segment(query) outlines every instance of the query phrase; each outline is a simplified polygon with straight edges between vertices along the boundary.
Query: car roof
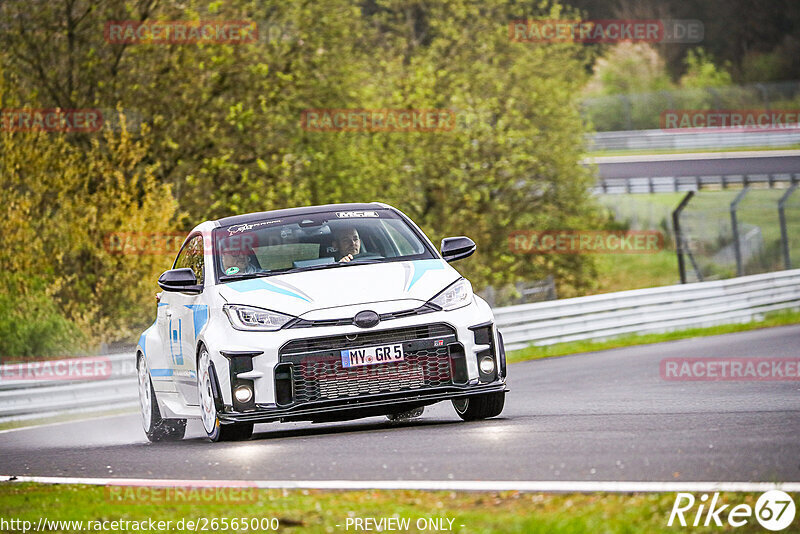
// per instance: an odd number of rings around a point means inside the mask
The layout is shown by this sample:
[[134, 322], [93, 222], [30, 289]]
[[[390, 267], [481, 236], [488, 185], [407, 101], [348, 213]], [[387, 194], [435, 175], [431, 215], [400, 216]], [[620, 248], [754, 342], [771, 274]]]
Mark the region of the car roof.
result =
[[269, 218], [286, 217], [311, 214], [329, 211], [343, 211], [388, 208], [392, 207], [382, 203], [374, 202], [372, 203], [349, 203], [333, 204], [292, 208], [268, 211], [237, 215], [223, 218], [215, 221], [217, 226], [226, 226], [253, 222]]

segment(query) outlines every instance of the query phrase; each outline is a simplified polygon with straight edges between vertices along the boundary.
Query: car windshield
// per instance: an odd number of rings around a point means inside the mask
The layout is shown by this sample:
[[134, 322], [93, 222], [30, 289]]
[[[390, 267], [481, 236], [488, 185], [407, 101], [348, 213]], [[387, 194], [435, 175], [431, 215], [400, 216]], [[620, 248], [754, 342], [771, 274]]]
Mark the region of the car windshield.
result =
[[336, 211], [289, 217], [258, 220], [214, 229], [215, 263], [218, 278], [221, 282], [290, 272], [343, 267], [367, 263], [428, 259], [436, 257], [417, 233], [397, 213], [387, 209]]

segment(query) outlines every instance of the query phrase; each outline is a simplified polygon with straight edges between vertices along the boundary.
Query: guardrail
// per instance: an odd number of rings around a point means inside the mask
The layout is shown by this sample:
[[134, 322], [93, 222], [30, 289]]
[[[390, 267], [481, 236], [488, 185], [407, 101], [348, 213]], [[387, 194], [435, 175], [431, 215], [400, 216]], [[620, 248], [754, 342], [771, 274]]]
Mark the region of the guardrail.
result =
[[[125, 353], [105, 356], [112, 367], [107, 377], [88, 380], [63, 379], [57, 380], [0, 379], [0, 422], [12, 421], [56, 416], [65, 414], [130, 408], [138, 405], [138, 388], [136, 378], [135, 362], [132, 354]], [[6, 376], [9, 367], [17, 368], [12, 364], [0, 366], [0, 376]], [[50, 361], [53, 366], [57, 365], [57, 361]]]
[[605, 194], [657, 193], [699, 191], [706, 189], [714, 190], [746, 187], [754, 185], [771, 188], [786, 188], [800, 183], [800, 173], [775, 173], [771, 174], [739, 174], [692, 176], [635, 177], [627, 178], [600, 178], [591, 192], [598, 195]]
[[[794, 308], [800, 310], [800, 269], [715, 281], [637, 290], [498, 308], [494, 310], [497, 326], [503, 333], [507, 350], [515, 350], [530, 345], [547, 345], [561, 342], [593, 339], [598, 340], [625, 334], [662, 332], [689, 327], [708, 326], [750, 321], [770, 311]], [[133, 354], [107, 355], [113, 368], [106, 379], [78, 381], [60, 381], [0, 380], [0, 422], [47, 417], [62, 414], [135, 407], [139, 403]]]
[[800, 144], [800, 129], [795, 127], [755, 131], [743, 131], [739, 129], [705, 129], [663, 130], [658, 129], [602, 132], [591, 133], [586, 135], [587, 144], [590, 151], [640, 150], [662, 150], [666, 149], [683, 150], [733, 148], [760, 147], [785, 147]]
[[800, 269], [742, 277], [725, 280], [643, 289], [500, 308], [494, 311], [497, 325], [503, 334], [507, 350], [515, 350], [530, 345], [546, 345], [569, 341], [600, 340], [631, 333], [656, 333], [691, 327], [699, 327], [750, 321], [770, 311], [794, 308], [800, 309]]

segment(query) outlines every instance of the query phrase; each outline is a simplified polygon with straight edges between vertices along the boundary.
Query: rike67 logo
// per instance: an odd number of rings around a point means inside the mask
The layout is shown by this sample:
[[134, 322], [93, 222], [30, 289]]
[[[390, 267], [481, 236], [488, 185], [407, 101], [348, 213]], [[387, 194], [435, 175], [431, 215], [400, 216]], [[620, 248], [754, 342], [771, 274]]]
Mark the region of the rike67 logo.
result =
[[747, 504], [739, 504], [731, 508], [729, 504], [722, 504], [719, 497], [719, 493], [714, 493], [709, 503], [709, 494], [702, 494], [699, 501], [690, 493], [678, 493], [668, 520], [667, 526], [672, 526], [676, 520], [682, 526], [706, 527], [714, 525], [721, 527], [727, 522], [731, 527], [740, 527], [745, 525], [755, 517], [756, 521], [764, 528], [773, 531], [781, 531], [793, 523], [796, 511], [795, 504], [791, 496], [781, 490], [770, 490], [761, 495], [757, 501], [754, 508]]

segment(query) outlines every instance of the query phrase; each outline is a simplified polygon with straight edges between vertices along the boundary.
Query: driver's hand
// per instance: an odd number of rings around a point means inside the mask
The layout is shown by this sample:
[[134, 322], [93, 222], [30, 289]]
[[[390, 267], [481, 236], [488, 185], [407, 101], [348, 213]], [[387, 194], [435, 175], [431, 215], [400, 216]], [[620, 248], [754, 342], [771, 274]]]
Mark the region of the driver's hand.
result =
[[353, 259], [353, 255], [352, 254], [348, 254], [340, 259], [339, 262], [348, 262], [352, 260]]

